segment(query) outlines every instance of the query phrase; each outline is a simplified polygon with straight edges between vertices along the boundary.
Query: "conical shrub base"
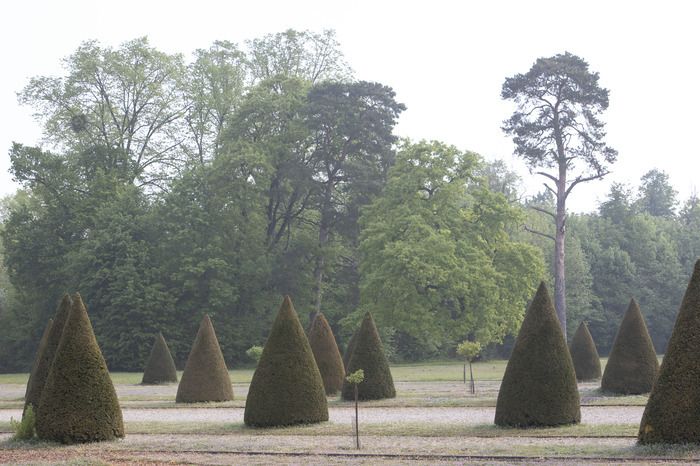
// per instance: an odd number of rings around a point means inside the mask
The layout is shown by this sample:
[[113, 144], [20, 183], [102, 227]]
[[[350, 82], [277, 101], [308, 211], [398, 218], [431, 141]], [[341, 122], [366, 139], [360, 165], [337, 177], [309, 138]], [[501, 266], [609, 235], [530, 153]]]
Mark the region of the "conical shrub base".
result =
[[511, 356], [508, 362], [498, 395], [495, 417], [495, 424], [502, 426], [527, 427], [534, 426], [555, 426], [580, 422], [580, 404], [575, 372], [571, 358], [552, 302], [545, 284], [541, 283], [526, 313]]
[[25, 396], [25, 411], [27, 406], [31, 404], [37, 416], [42, 392], [45, 386], [49, 371], [57, 350], [67, 318], [71, 311], [72, 301], [69, 295], [65, 293], [59, 305], [46, 341], [45, 349], [38, 358], [33, 369], [33, 374], [28, 384]]
[[570, 345], [570, 352], [573, 362], [576, 375], [578, 381], [587, 381], [600, 379], [602, 374], [599, 355], [592, 337], [585, 322], [581, 322], [574, 336]]
[[[371, 314], [367, 312], [356, 335], [352, 351], [346, 371], [349, 375], [360, 369], [364, 370], [364, 380], [357, 385], [358, 391], [358, 400], [372, 400], [394, 398], [396, 393], [390, 368], [375, 324]], [[354, 400], [354, 385], [345, 380], [342, 389], [342, 400]]]
[[142, 384], [164, 384], [177, 382], [177, 373], [173, 358], [162, 334], [159, 332], [155, 339], [154, 344], [147, 363], [145, 367], [142, 380]]
[[39, 438], [69, 444], [110, 440], [124, 436], [124, 430], [121, 409], [105, 361], [97, 344], [87, 312], [79, 294], [75, 294], [69, 315], [43, 390], [36, 418], [36, 428]]
[[325, 317], [322, 313], [318, 313], [312, 323], [309, 333], [308, 339], [316, 362], [322, 378], [326, 394], [332, 395], [341, 390], [343, 384], [345, 372], [343, 362], [332, 330]]
[[25, 394], [25, 403], [23, 411], [23, 418], [28, 406], [31, 405], [34, 412], [35, 406], [39, 403], [27, 403], [29, 393], [35, 390], [34, 385], [37, 375], [36, 375], [40, 360], [42, 359], [45, 352], [50, 332], [53, 325], [53, 319], [50, 319], [43, 333], [38, 346], [37, 353], [35, 357], [27, 384]]
[[658, 373], [659, 366], [656, 353], [638, 304], [632, 299], [620, 325], [601, 381], [601, 388], [605, 391], [622, 394], [642, 394], [650, 391]]
[[244, 421], [247, 426], [266, 427], [320, 422], [328, 420], [328, 407], [322, 379], [310, 346], [290, 298], [286, 296], [274, 322], [251, 382], [245, 408]]
[[227, 367], [211, 321], [208, 315], [204, 315], [194, 342], [179, 384], [176, 396], [176, 402], [181, 403], [230, 401], [234, 398], [233, 391]]
[[648, 400], [642, 419], [638, 438], [641, 444], [662, 443], [700, 443], [700, 355], [700, 261], [698, 261], [686, 290], [659, 373]]

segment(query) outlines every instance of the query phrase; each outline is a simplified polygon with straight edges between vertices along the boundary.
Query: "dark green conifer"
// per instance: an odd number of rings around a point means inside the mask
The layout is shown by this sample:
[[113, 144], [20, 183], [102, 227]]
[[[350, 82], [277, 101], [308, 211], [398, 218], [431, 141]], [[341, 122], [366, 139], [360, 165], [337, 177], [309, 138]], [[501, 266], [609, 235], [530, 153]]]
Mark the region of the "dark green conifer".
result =
[[658, 373], [659, 366], [656, 353], [638, 304], [632, 299], [620, 325], [602, 377], [601, 388], [605, 391], [623, 394], [642, 394], [650, 391]]
[[343, 364], [345, 368], [347, 368], [351, 357], [354, 350], [358, 332], [360, 327], [358, 327], [352, 335], [346, 347], [345, 351], [343, 355]]
[[326, 394], [332, 395], [338, 392], [342, 387], [345, 375], [344, 365], [332, 330], [325, 317], [322, 313], [318, 313], [312, 323], [309, 333], [308, 339], [316, 362], [322, 378]]
[[552, 426], [576, 423], [580, 422], [580, 407], [579, 396], [573, 363], [552, 302], [545, 284], [541, 283], [526, 313], [511, 356], [508, 362], [498, 395], [495, 417], [495, 424], [502, 426], [527, 427], [534, 426]]
[[697, 261], [680, 307], [669, 343], [659, 371], [658, 377], [654, 384], [641, 421], [638, 440], [643, 444], [660, 443], [700, 443], [700, 261]]
[[577, 380], [580, 381], [587, 381], [600, 379], [602, 374], [599, 355], [592, 337], [585, 322], [581, 322], [570, 344], [570, 352], [573, 362]]
[[[359, 400], [373, 400], [389, 398], [394, 398], [396, 394], [391, 371], [375, 324], [371, 314], [367, 312], [356, 334], [354, 345], [346, 371], [349, 375], [362, 368], [364, 372], [364, 380], [357, 385]], [[345, 380], [342, 389], [342, 400], [354, 400], [354, 386]]]
[[36, 418], [36, 427], [38, 438], [70, 444], [108, 440], [124, 436], [122, 415], [115, 390], [104, 359], [98, 345], [85, 307], [79, 294], [75, 293], [72, 298], [72, 306], [42, 393]]
[[285, 296], [284, 300], [274, 322], [251, 382], [245, 408], [244, 421], [247, 426], [266, 427], [320, 422], [328, 420], [328, 412], [327, 401], [321, 376], [308, 341], [289, 296]]
[[[28, 394], [33, 390], [33, 386], [39, 362], [42, 358], [47, 346], [48, 339], [53, 323], [53, 319], [50, 318], [40, 340], [35, 358], [32, 367], [25, 391], [25, 401], [28, 397]], [[23, 413], [23, 417], [29, 404], [25, 402]], [[35, 403], [31, 410], [35, 410], [34, 409]]]
[[206, 402], [216, 402], [233, 400], [233, 390], [228, 371], [222, 352], [211, 321], [208, 315], [205, 315], [202, 320], [179, 384], [176, 396], [176, 402], [181, 403]]
[[59, 344], [65, 323], [71, 310], [72, 302], [69, 295], [65, 294], [60, 303], [55, 316], [47, 339], [45, 348], [39, 359], [35, 362], [36, 367], [33, 370], [33, 376], [31, 380], [28, 384], [25, 396], [25, 410], [29, 404], [33, 405], [35, 415], [38, 414], [41, 393], [45, 385], [47, 377], [57, 349]]
[[159, 332], [155, 339], [154, 344], [147, 363], [145, 367], [142, 380], [142, 384], [164, 384], [177, 382], [177, 374], [175, 364], [163, 335]]

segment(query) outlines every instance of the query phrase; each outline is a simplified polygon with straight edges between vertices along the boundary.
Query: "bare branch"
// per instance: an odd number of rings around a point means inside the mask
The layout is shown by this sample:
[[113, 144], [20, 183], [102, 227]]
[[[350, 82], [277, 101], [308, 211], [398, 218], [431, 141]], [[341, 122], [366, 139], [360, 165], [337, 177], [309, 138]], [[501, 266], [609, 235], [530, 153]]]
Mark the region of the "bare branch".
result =
[[535, 174], [543, 176], [550, 179], [551, 180], [556, 184], [559, 182], [559, 179], [552, 175], [548, 173], [544, 172], [535, 172]]
[[556, 241], [554, 236], [553, 236], [549, 234], [538, 231], [530, 228], [526, 225], [523, 225], [524, 230], [530, 233], [545, 237], [553, 241]]
[[543, 184], [548, 191], [550, 191], [556, 198], [556, 191], [550, 186], [546, 183], [543, 183]]
[[555, 213], [549, 211], [549, 210], [536, 206], [531, 205], [528, 207], [534, 210], [548, 215], [555, 219], [556, 219], [556, 217]]
[[578, 176], [569, 186], [566, 190], [565, 195], [565, 200], [572, 190], [577, 184], [594, 180], [602, 178], [607, 175], [610, 171], [601, 171], [600, 173], [586, 177]]

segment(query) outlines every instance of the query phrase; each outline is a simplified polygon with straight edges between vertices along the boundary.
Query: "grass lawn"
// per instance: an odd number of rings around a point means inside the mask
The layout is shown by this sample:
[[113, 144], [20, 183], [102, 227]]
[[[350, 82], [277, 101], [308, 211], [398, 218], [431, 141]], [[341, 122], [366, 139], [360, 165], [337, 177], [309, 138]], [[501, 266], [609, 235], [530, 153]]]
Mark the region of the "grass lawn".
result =
[[[391, 365], [391, 369], [394, 380], [398, 382], [432, 382], [463, 381], [463, 362], [451, 360], [430, 362], [395, 364]], [[507, 362], [504, 360], [479, 361], [473, 364], [474, 375], [477, 381], [500, 381], [503, 376]], [[131, 385], [140, 384], [143, 373], [131, 372], [112, 372], [112, 378], [115, 384]], [[254, 371], [251, 367], [243, 369], [234, 369], [229, 371], [233, 383], [250, 383]], [[28, 377], [28, 373], [18, 374], [0, 374], [0, 384], [26, 384]], [[608, 358], [601, 358], [601, 364], [603, 371]], [[178, 371], [179, 377], [182, 371]], [[660, 361], [662, 356], [658, 356]]]
[[[646, 402], [646, 396], [614, 396], [601, 392], [597, 382], [579, 384], [582, 406], [603, 406], [589, 409], [603, 415], [602, 422], [569, 426], [529, 429], [500, 428], [473, 417], [476, 411], [493, 410], [506, 361], [489, 361], [473, 364], [478, 394], [470, 395], [462, 382], [463, 366], [460, 361], [439, 361], [419, 364], [395, 364], [390, 367], [398, 390], [396, 399], [362, 402], [360, 409], [360, 430], [363, 446], [359, 458], [353, 446], [350, 414], [346, 422], [344, 409], [351, 413], [352, 403], [329, 397], [329, 406], [341, 414], [327, 423], [268, 429], [251, 429], [242, 425], [242, 413], [253, 369], [230, 370], [236, 399], [223, 403], [176, 404], [173, 399], [178, 385], [140, 386], [141, 373], [112, 373], [122, 407], [132, 414], [125, 424], [127, 437], [121, 441], [72, 447], [42, 442], [19, 442], [10, 440], [9, 418], [21, 416], [22, 400], [27, 374], [0, 374], [0, 464], [115, 464], [149, 462], [211, 464], [300, 464], [415, 464], [510, 463], [509, 458], [548, 458], [557, 463], [586, 463], [596, 459], [614, 463], [616, 458], [635, 463], [658, 459], [667, 462], [700, 461], [700, 449], [694, 446], [672, 447], [643, 447], [635, 445], [638, 423], [635, 419], [621, 420], [608, 409], [636, 413]], [[363, 409], [370, 418], [370, 411], [385, 410], [363, 422]], [[469, 407], [471, 423], [466, 421], [465, 407]], [[238, 413], [238, 420], [233, 420], [230, 413]], [[164, 409], [155, 414], [153, 408]]]

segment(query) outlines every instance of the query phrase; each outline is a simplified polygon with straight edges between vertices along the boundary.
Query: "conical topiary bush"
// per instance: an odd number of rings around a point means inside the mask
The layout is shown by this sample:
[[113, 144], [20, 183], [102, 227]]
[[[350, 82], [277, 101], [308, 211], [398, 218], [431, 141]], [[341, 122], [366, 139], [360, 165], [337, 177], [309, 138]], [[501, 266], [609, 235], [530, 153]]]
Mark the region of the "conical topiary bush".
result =
[[[53, 319], [50, 318], [40, 340], [35, 358], [32, 367], [25, 391], [25, 404], [23, 414], [29, 405], [26, 401], [28, 397], [29, 392], [33, 390], [33, 386], [39, 362], [42, 358], [47, 346], [48, 339], [53, 323]], [[34, 410], [37, 403], [33, 403], [32, 409]]]
[[312, 323], [309, 333], [308, 339], [316, 362], [322, 378], [326, 394], [332, 395], [341, 390], [343, 384], [345, 373], [343, 362], [332, 330], [325, 317], [322, 313], [318, 313]]
[[359, 326], [352, 335], [346, 347], [345, 351], [343, 355], [343, 364], [346, 369], [349, 364], [350, 358], [354, 350], [358, 332], [359, 332]]
[[[354, 345], [346, 371], [349, 375], [360, 369], [364, 370], [364, 380], [357, 385], [359, 400], [375, 400], [395, 397], [396, 395], [393, 379], [374, 320], [369, 312], [367, 312], [356, 334]], [[342, 391], [342, 400], [354, 400], [354, 385], [344, 380]]]
[[65, 323], [71, 310], [72, 301], [69, 295], [65, 294], [60, 303], [53, 321], [46, 343], [45, 349], [35, 363], [36, 368], [33, 368], [33, 376], [28, 384], [25, 396], [25, 412], [27, 406], [31, 404], [36, 415], [39, 408], [39, 402], [41, 397], [41, 393], [45, 385], [47, 377], [62, 335]]
[[247, 426], [267, 427], [328, 421], [328, 412], [327, 401], [321, 376], [308, 341], [289, 296], [285, 296], [283, 303], [276, 317], [251, 382], [245, 406], [244, 421]]
[[233, 391], [227, 367], [211, 321], [208, 315], [205, 315], [202, 320], [179, 384], [176, 396], [176, 402], [180, 403], [229, 401], [233, 399]]
[[599, 355], [592, 337], [585, 322], [581, 322], [570, 344], [570, 352], [574, 366], [577, 380], [582, 381], [596, 380], [601, 378], [601, 367]]
[[79, 294], [75, 293], [72, 298], [73, 303], [43, 391], [36, 416], [36, 428], [38, 438], [66, 443], [79, 443], [109, 440], [124, 436], [124, 430], [121, 411], [115, 390], [104, 359], [98, 345], [85, 307]]
[[601, 388], [605, 391], [623, 394], [642, 394], [650, 391], [658, 373], [659, 366], [656, 353], [638, 304], [632, 299], [620, 325], [602, 377]]
[[646, 444], [655, 443], [700, 443], [700, 360], [699, 356], [700, 352], [700, 261], [697, 261], [680, 308], [657, 379], [654, 384], [643, 415], [638, 436], [640, 443]]
[[541, 283], [532, 301], [527, 310], [511, 356], [508, 362], [498, 395], [495, 416], [495, 424], [502, 426], [526, 427], [533, 426], [553, 426], [580, 422], [580, 402], [573, 362], [570, 355], [552, 302], [545, 284]]
[[175, 364], [163, 335], [159, 332], [155, 339], [154, 344], [145, 368], [142, 380], [142, 384], [160, 384], [173, 383], [177, 382], [177, 374]]

